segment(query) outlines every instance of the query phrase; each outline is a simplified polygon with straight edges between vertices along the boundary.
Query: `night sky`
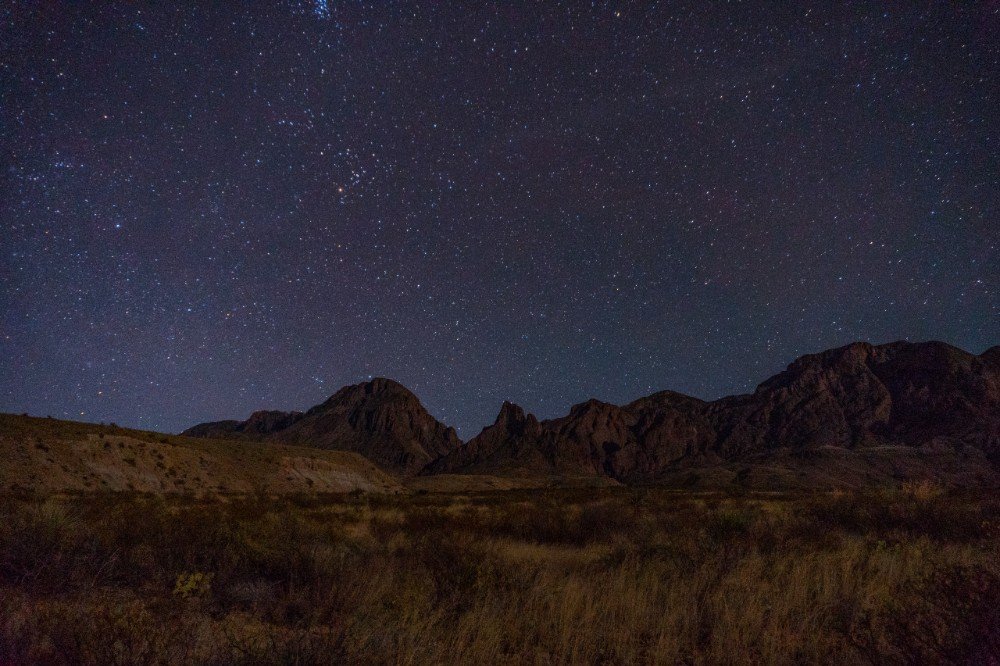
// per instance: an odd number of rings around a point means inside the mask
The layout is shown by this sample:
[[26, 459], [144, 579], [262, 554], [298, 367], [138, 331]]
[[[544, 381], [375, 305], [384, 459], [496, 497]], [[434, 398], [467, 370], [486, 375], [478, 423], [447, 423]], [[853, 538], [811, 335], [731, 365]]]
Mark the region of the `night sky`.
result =
[[706, 398], [747, 391], [798, 355], [852, 342], [939, 339], [978, 353], [1000, 340], [1000, 3], [978, 3], [650, 3], [68, 2], [15, 0], [0, 9], [0, 409], [175, 432], [203, 420], [246, 416], [257, 408], [306, 409], [347, 384], [387, 375], [412, 388], [434, 415], [471, 438], [509, 398], [544, 418], [590, 397], [621, 403], [666, 387]]

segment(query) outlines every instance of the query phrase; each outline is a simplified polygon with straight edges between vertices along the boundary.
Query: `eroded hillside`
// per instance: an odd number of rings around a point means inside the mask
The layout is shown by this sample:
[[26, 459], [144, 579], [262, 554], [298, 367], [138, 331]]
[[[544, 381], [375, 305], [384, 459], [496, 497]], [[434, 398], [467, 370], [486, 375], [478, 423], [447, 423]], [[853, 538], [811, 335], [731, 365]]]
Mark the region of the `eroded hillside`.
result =
[[164, 494], [336, 493], [358, 490], [369, 492], [395, 492], [400, 488], [396, 481], [368, 460], [355, 453], [249, 441], [197, 439], [105, 426], [23, 416], [0, 415], [0, 451], [4, 452], [0, 468], [0, 491], [62, 492], [123, 491]]

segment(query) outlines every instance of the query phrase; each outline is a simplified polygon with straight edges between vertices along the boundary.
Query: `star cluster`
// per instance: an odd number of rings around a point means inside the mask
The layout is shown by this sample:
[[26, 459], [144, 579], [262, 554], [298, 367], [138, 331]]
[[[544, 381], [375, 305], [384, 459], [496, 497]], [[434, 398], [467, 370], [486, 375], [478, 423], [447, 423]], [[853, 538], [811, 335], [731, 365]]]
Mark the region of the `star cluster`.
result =
[[546, 418], [589, 396], [620, 403], [666, 387], [707, 398], [748, 390], [797, 355], [859, 340], [941, 339], [977, 352], [1000, 341], [1000, 10], [996, 3], [417, 2], [65, 3], [14, 0], [0, 15], [0, 409], [175, 431], [201, 420], [244, 416], [255, 408], [306, 408], [348, 383], [388, 375], [413, 389], [435, 415], [471, 438], [507, 398]]

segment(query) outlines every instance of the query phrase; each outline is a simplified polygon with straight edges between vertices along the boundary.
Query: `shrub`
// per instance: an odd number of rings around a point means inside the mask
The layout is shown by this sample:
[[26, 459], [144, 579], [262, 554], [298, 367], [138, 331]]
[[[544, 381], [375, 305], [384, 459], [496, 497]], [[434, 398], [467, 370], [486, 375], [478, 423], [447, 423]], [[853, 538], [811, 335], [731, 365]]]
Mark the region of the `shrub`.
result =
[[211, 592], [211, 583], [213, 574], [200, 572], [185, 572], [178, 575], [173, 591], [173, 595], [186, 599], [194, 597], [199, 598], [203, 598], [209, 596]]

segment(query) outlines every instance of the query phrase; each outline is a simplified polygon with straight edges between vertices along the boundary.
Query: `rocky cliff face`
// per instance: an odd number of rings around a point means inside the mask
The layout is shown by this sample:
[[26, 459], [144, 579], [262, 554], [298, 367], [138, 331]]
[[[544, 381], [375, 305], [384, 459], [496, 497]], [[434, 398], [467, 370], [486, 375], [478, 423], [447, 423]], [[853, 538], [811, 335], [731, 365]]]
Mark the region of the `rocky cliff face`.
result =
[[[505, 406], [496, 424], [435, 465], [437, 470], [505, 472], [514, 469], [546, 474], [598, 474], [621, 480], [654, 480], [676, 465], [709, 465], [792, 450], [805, 454], [832, 449], [855, 450], [882, 446], [954, 451], [971, 450], [1000, 463], [1000, 351], [995, 347], [978, 357], [943, 343], [896, 343], [876, 346], [861, 343], [802, 357], [791, 364], [787, 370], [763, 382], [754, 393], [707, 402], [672, 392], [661, 392], [621, 407], [593, 400], [573, 407], [566, 417], [541, 422]], [[531, 427], [510, 427], [511, 421]]]
[[787, 370], [762, 383], [754, 394], [721, 400], [710, 407], [711, 416], [718, 429], [718, 450], [728, 456], [776, 447], [804, 448], [826, 445], [851, 448], [876, 445], [947, 446], [971, 445], [995, 454], [1000, 423], [1000, 367], [992, 354], [976, 356], [939, 342], [917, 343], [899, 342], [877, 346], [861, 343], [799, 358]]
[[413, 393], [394, 381], [379, 378], [368, 382], [343, 388], [325, 402], [305, 412], [256, 412], [246, 422], [226, 421], [199, 425], [185, 431], [184, 435], [223, 438], [236, 436], [270, 440], [319, 448], [353, 451], [362, 454], [385, 469], [406, 475], [415, 474], [432, 462], [458, 448], [460, 441], [452, 428], [444, 426], [430, 415]]

